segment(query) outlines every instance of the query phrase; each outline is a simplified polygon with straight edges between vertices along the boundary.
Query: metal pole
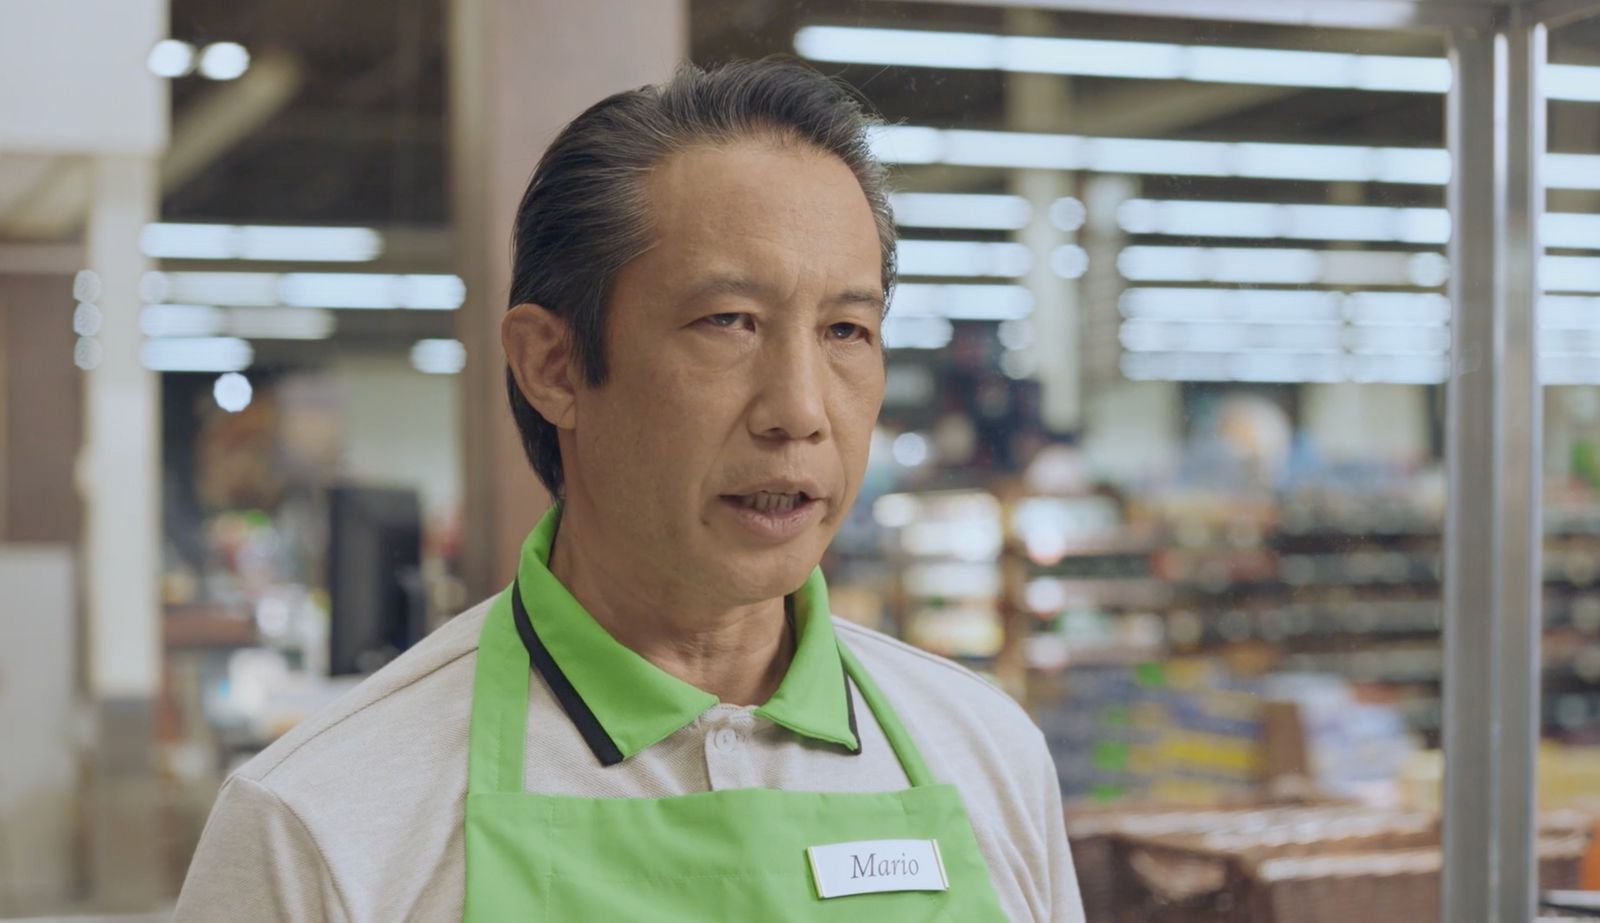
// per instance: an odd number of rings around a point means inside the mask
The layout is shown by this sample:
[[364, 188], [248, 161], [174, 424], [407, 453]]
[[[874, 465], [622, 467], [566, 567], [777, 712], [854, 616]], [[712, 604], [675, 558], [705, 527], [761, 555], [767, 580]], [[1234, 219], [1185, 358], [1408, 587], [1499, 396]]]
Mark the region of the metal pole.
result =
[[1538, 230], [1545, 203], [1539, 169], [1546, 147], [1546, 107], [1540, 78], [1546, 61], [1547, 28], [1515, 9], [1505, 30], [1507, 88], [1505, 218], [1502, 228], [1504, 351], [1502, 395], [1505, 402], [1503, 544], [1500, 632], [1497, 648], [1501, 674], [1496, 698], [1500, 732], [1498, 742], [1498, 920], [1520, 923], [1535, 918], [1538, 884], [1536, 847], [1536, 757], [1540, 734], [1542, 603], [1542, 470], [1543, 393], [1538, 370], [1538, 307], [1541, 293], [1537, 270], [1542, 251]]
[[1534, 816], [1541, 624], [1541, 523], [1539, 454], [1543, 400], [1537, 377], [1537, 228], [1543, 200], [1536, 168], [1544, 149], [1543, 102], [1537, 79], [1544, 57], [1544, 28], [1513, 12], [1496, 28], [1453, 30], [1449, 52], [1455, 79], [1448, 103], [1448, 129], [1454, 169], [1448, 194], [1455, 227], [1451, 242], [1454, 347], [1447, 414], [1450, 479], [1445, 555], [1445, 752], [1443, 912], [1448, 923], [1524, 923], [1533, 917], [1536, 875]]
[[1454, 79], [1447, 103], [1447, 143], [1454, 166], [1446, 197], [1454, 225], [1448, 252], [1453, 270], [1448, 289], [1453, 307], [1451, 371], [1446, 402], [1448, 493], [1444, 554], [1443, 801], [1442, 919], [1451, 923], [1491, 923], [1494, 891], [1494, 710], [1496, 615], [1496, 563], [1501, 559], [1496, 502], [1501, 492], [1499, 437], [1503, 413], [1497, 392], [1501, 348], [1496, 257], [1504, 185], [1503, 162], [1499, 149], [1505, 93], [1500, 81], [1503, 46], [1492, 30], [1464, 29], [1452, 31], [1449, 54]]

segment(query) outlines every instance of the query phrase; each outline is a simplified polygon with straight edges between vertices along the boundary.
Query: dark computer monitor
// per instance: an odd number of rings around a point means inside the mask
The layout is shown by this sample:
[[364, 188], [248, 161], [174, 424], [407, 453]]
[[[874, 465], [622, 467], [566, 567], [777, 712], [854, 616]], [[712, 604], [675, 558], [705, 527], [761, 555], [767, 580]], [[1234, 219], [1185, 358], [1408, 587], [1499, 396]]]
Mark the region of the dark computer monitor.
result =
[[420, 640], [426, 629], [426, 610], [420, 574], [422, 531], [419, 499], [415, 490], [346, 485], [331, 487], [328, 496], [330, 527], [327, 561], [330, 609], [329, 666], [330, 675], [370, 674]]

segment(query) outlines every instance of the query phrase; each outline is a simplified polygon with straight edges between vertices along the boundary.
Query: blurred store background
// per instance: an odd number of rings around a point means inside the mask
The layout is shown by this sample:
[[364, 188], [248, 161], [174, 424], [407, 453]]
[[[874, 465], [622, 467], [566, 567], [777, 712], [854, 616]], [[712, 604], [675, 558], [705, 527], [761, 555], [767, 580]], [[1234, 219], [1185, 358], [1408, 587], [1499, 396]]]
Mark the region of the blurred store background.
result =
[[[1438, 910], [1443, 571], [1450, 325], [1445, 98], [1452, 74], [1437, 32], [1247, 24], [958, 3], [855, 0], [669, 0], [644, 4], [429, 0], [239, 3], [214, 0], [0, 1], [0, 917], [152, 913], [170, 906], [221, 778], [289, 727], [506, 579], [516, 544], [542, 507], [506, 414], [495, 326], [504, 307], [511, 212], [543, 143], [561, 122], [609, 91], [661, 78], [673, 63], [792, 53], [849, 82], [888, 120], [876, 144], [894, 165], [902, 279], [888, 320], [889, 391], [863, 495], [826, 561], [836, 611], [985, 672], [1028, 707], [1054, 746], [1091, 921], [1433, 920]], [[1600, 806], [1600, 19], [1552, 31], [1542, 321], [1545, 626], [1538, 782], [1544, 886], [1600, 888], [1600, 858], [1588, 844]]]

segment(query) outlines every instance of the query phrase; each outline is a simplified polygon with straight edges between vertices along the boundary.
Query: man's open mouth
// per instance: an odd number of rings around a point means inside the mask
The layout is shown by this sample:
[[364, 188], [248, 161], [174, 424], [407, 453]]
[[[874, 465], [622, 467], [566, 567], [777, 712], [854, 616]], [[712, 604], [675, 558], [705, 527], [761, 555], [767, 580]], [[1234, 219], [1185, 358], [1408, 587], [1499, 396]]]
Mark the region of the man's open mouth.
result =
[[759, 491], [754, 493], [734, 496], [728, 498], [744, 508], [764, 513], [785, 513], [793, 510], [812, 499], [805, 492], [781, 493]]

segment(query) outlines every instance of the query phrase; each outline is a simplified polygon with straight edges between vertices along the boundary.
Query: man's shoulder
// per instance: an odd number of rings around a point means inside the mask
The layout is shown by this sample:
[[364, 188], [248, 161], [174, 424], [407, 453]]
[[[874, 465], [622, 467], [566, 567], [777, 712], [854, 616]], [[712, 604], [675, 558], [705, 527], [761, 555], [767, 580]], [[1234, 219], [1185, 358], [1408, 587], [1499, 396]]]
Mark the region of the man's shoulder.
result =
[[291, 797], [308, 787], [317, 788], [338, 772], [370, 772], [377, 769], [393, 776], [428, 775], [428, 767], [464, 762], [478, 636], [492, 599], [461, 613], [335, 701], [309, 716], [234, 773], [262, 785], [282, 797]]
[[909, 724], [942, 723], [951, 730], [994, 743], [1015, 742], [1033, 746], [1043, 740], [1040, 731], [1019, 703], [998, 686], [960, 664], [871, 629], [836, 617], [834, 622], [839, 636]]

